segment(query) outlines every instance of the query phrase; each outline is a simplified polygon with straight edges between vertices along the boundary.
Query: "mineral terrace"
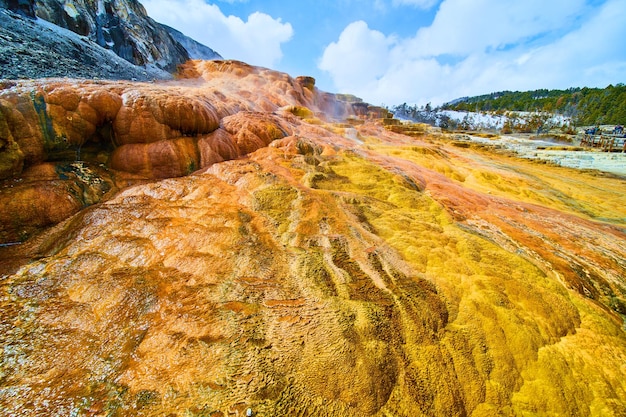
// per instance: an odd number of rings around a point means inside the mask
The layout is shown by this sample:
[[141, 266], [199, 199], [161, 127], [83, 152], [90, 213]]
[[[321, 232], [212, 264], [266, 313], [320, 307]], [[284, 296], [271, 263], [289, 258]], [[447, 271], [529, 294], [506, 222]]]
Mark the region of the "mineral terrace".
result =
[[190, 61], [173, 81], [148, 83], [57, 79], [4, 81], [0, 93], [0, 293], [0, 408], [6, 416], [242, 416], [250, 409], [257, 416], [624, 416], [626, 405], [626, 183], [623, 178], [537, 163], [465, 144], [426, 130], [412, 137], [388, 130], [381, 121], [386, 111], [317, 90], [312, 78], [291, 76], [233, 61]]

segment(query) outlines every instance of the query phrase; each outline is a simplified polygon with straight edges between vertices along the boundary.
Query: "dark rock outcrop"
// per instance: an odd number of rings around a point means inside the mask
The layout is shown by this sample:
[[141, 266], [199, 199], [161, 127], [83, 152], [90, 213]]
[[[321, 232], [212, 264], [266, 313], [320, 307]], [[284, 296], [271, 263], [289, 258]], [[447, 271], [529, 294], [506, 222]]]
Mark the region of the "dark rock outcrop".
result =
[[144, 7], [135, 0], [107, 0], [103, 1], [81, 0], [70, 2], [54, 0], [0, 0], [0, 79], [63, 77], [148, 80], [172, 78], [170, 74], [191, 57], [198, 59], [222, 59], [216, 52], [173, 29], [156, 22], [147, 16]]
[[0, 79], [13, 79], [59, 77], [150, 80], [171, 78], [171, 74], [154, 66], [139, 67], [117, 56], [113, 51], [105, 49], [84, 37], [40, 19], [31, 19], [0, 7]]
[[4, 8], [21, 15], [27, 17], [32, 18], [36, 18], [34, 4], [34, 0], [0, 0], [0, 8]]
[[170, 72], [176, 71], [176, 67], [189, 59], [188, 53], [179, 43], [175, 41], [163, 27], [148, 16], [143, 6], [137, 0], [106, 0], [102, 1], [90, 0], [76, 0], [70, 3], [58, 0], [36, 0], [36, 7], [37, 16], [61, 27], [66, 28], [78, 34], [88, 37], [102, 47], [113, 50], [117, 55], [136, 65], [143, 66], [151, 64]]

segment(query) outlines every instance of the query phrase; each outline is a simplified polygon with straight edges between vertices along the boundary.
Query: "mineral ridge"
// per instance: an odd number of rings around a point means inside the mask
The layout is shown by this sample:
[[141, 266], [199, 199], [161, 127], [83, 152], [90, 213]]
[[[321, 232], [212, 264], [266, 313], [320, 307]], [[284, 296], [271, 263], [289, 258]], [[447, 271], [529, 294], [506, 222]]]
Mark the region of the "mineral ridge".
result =
[[41, 416], [217, 416], [244, 415], [249, 408], [257, 416], [624, 416], [626, 405], [626, 186], [625, 179], [521, 160], [480, 146], [460, 144], [440, 133], [414, 127], [411, 136], [385, 128], [386, 111], [317, 90], [312, 78], [288, 75], [231, 61], [187, 62], [176, 81], [151, 83], [57, 80], [4, 82], [0, 91], [1, 240], [7, 245], [0, 253], [0, 406], [4, 415]]

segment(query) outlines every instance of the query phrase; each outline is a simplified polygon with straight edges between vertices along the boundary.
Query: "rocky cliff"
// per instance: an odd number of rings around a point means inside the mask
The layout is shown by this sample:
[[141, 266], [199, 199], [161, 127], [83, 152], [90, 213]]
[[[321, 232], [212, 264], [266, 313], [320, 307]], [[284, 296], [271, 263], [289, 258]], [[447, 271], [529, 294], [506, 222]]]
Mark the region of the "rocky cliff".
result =
[[87, 37], [102, 47], [113, 50], [118, 56], [138, 66], [153, 65], [164, 70], [171, 72], [175, 71], [177, 66], [188, 60], [189, 56], [185, 49], [169, 35], [163, 27], [147, 16], [146, 12], [142, 5], [136, 0], [74, 0], [70, 2], [58, 0], [36, 0], [36, 7], [37, 16], [61, 27], [66, 28], [76, 33]]
[[0, 8], [0, 79], [16, 79], [50, 77], [63, 77], [140, 80], [169, 79], [172, 75], [154, 66], [141, 67], [132, 64], [116, 55], [113, 51], [101, 47], [84, 37], [40, 19], [36, 20]]
[[298, 78], [232, 61], [192, 62], [184, 65], [179, 81], [152, 83], [73, 81], [22, 81], [3, 84], [0, 96], [3, 240], [31, 236], [29, 240], [0, 249], [0, 406], [7, 415], [174, 415], [215, 416], [244, 415], [249, 407], [257, 416], [453, 416], [534, 415], [621, 416], [626, 406], [626, 284], [625, 179], [540, 164], [455, 141], [451, 137], [416, 127], [409, 136], [387, 129], [377, 118], [386, 115], [379, 109], [318, 91], [310, 77]]
[[9, 1], [0, 1], [0, 59], [3, 65], [0, 69], [0, 78], [35, 78], [65, 76], [86, 78], [131, 79], [141, 80], [170, 78], [172, 73], [192, 56], [199, 59], [221, 59], [220, 55], [211, 49], [166, 26], [159, 24], [148, 17], [142, 5], [135, 0], [78, 0], [70, 2], [57, 0], [39, 0]]

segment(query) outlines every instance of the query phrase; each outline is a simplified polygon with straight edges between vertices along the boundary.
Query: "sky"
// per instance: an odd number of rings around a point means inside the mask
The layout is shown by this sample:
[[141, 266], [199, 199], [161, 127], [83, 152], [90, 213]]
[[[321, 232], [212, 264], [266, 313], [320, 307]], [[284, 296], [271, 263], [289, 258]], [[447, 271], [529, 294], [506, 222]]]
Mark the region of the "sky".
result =
[[316, 78], [316, 86], [324, 91], [353, 94], [372, 104], [390, 106], [403, 103], [439, 105], [457, 98], [507, 90], [564, 89], [572, 87], [604, 87], [626, 82], [626, 0], [618, 0], [282, 0], [140, 0], [152, 18], [173, 27], [217, 51], [226, 59], [234, 59], [288, 73], [293, 76], [308, 75]]

